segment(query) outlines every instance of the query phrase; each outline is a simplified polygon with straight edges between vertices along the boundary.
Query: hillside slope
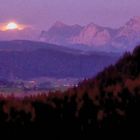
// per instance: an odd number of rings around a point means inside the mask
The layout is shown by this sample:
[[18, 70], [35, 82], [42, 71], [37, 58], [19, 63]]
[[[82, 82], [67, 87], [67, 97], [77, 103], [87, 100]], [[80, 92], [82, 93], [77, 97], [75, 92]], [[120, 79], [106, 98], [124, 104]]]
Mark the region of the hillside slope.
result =
[[113, 63], [120, 57], [112, 53], [96, 52], [84, 52], [77, 50], [70, 49], [63, 47], [49, 44], [45, 43], [28, 41], [22, 41], [16, 40], [14, 41], [0, 42], [0, 78], [13, 79], [29, 79], [43, 77], [47, 77], [64, 78], [68, 77], [85, 78], [90, 77], [94, 75], [108, 65]]

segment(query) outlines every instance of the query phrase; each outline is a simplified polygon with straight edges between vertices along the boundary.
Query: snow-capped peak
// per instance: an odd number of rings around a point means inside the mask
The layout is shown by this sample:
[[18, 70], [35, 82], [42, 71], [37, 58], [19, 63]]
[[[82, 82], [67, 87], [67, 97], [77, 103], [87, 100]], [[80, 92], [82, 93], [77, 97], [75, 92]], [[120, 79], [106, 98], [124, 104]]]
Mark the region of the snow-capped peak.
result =
[[136, 16], [132, 18], [126, 23], [125, 28], [127, 28], [131, 29], [135, 31], [140, 30], [140, 17]]

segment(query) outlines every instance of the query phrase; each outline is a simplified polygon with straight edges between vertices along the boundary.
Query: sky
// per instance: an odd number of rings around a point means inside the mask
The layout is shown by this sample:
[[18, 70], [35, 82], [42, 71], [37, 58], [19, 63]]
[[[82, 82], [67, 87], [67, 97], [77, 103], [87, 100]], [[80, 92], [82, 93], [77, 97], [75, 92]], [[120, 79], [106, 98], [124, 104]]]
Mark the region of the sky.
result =
[[11, 21], [16, 21], [21, 24], [29, 25], [35, 28], [42, 29], [48, 29], [53, 23], [57, 21], [61, 21], [67, 24], [76, 24], [85, 25], [90, 23], [91, 22], [95, 22], [93, 23], [97, 24], [114, 28], [117, 28], [121, 26], [127, 22], [131, 17], [136, 16], [140, 16], [140, 0], [0, 0], [0, 23]]

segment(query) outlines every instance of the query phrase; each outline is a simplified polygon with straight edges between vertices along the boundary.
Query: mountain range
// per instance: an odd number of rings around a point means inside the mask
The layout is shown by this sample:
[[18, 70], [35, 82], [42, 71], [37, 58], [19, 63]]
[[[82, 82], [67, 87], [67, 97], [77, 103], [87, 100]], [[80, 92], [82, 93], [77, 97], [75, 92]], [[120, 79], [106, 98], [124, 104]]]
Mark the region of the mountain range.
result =
[[28, 40], [45, 42], [51, 44], [68, 47], [70, 48], [77, 49], [95, 51], [104, 51], [119, 52], [130, 51], [134, 49], [134, 46], [136, 46], [140, 44], [140, 17], [133, 17], [124, 25], [116, 29], [115, 29], [108, 27], [101, 26], [94, 23], [91, 23], [87, 25], [83, 26], [77, 24], [73, 25], [69, 25], [65, 24], [62, 22], [58, 21], [49, 29], [47, 31], [43, 30], [34, 29], [30, 27], [26, 28], [22, 30], [14, 30], [0, 31], [0, 41], [7, 40]]
[[61, 22], [57, 22], [47, 31], [42, 31], [40, 37], [39, 36], [40, 41], [42, 41], [53, 44], [67, 46], [71, 47], [74, 46], [74, 47], [81, 46], [79, 47], [85, 46], [91, 49], [109, 51], [120, 51], [133, 50], [136, 45], [140, 44], [140, 17], [133, 17], [123, 26], [117, 29], [114, 29], [97, 25], [93, 23], [91, 23], [85, 26], [75, 25], [67, 25]]

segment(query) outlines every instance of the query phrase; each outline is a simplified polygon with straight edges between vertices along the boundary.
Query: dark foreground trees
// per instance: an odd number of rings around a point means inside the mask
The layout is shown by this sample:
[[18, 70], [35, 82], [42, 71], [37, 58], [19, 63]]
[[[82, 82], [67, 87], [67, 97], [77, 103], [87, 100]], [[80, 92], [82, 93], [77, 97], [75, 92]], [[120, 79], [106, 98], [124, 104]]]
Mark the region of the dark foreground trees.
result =
[[72, 88], [63, 93], [58, 91], [54, 93], [47, 94], [42, 94], [35, 96], [26, 97], [23, 99], [18, 99], [12, 96], [6, 97], [0, 96], [0, 128], [4, 129], [5, 128], [9, 130], [21, 130], [25, 131], [34, 132], [35, 128], [39, 132], [43, 133], [47, 135], [52, 135], [58, 137], [65, 135], [68, 137], [76, 135], [83, 137], [86, 136], [94, 136], [97, 131], [108, 130], [118, 130], [135, 129], [140, 127], [140, 47], [137, 47], [132, 54], [129, 53], [124, 55], [124, 57], [120, 59], [116, 65], [108, 67], [104, 71], [100, 73], [94, 78], [84, 81], [77, 87]]

